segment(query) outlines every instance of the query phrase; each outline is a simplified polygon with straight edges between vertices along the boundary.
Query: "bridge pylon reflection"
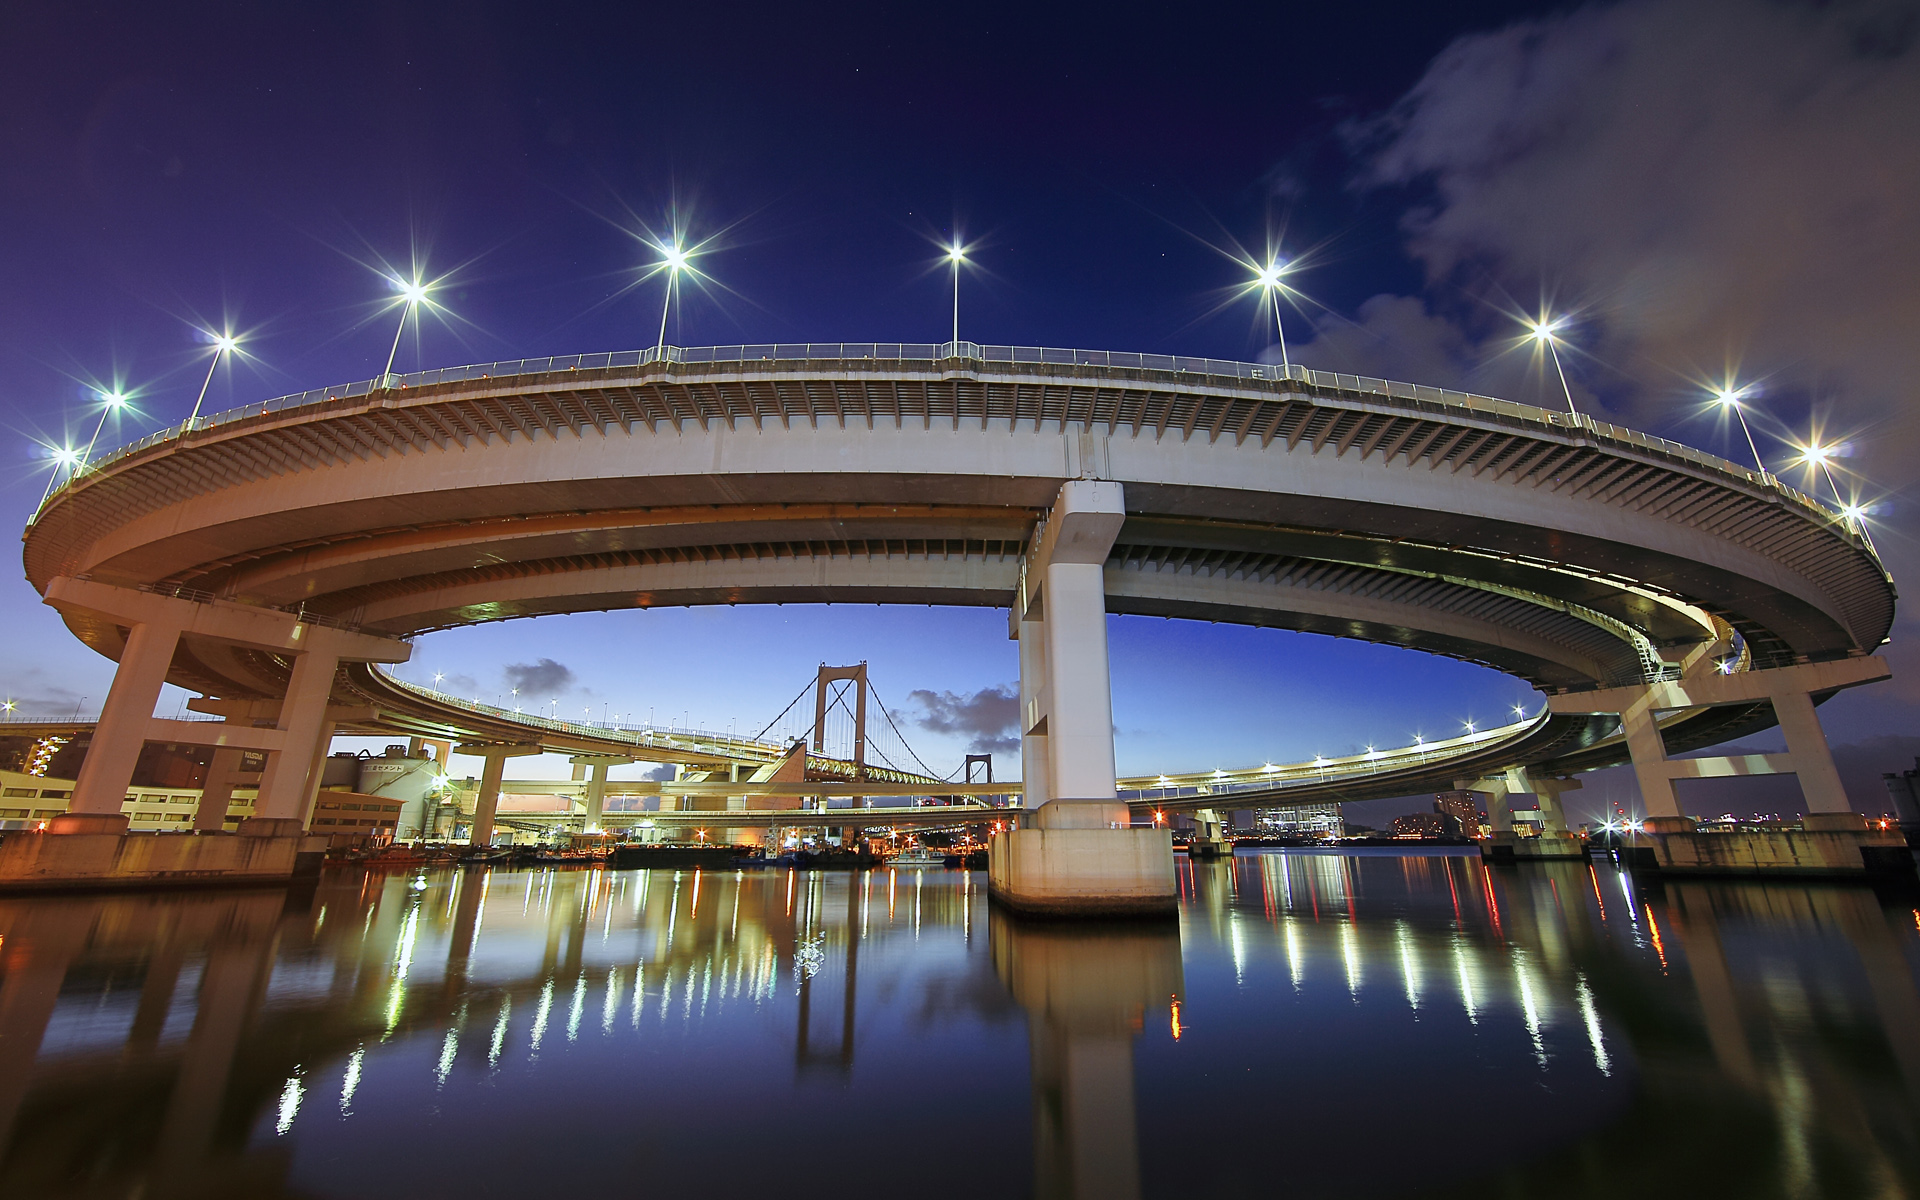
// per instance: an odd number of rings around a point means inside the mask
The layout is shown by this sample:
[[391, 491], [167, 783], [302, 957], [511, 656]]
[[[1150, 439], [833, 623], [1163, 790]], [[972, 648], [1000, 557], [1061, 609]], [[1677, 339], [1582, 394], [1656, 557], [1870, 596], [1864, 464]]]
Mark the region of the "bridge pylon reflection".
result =
[[1134, 1074], [1134, 1044], [1146, 1013], [1180, 1004], [1184, 991], [1179, 928], [1173, 921], [1070, 927], [1035, 922], [995, 909], [991, 915], [991, 946], [996, 972], [1027, 1015], [1029, 1030], [1035, 1196], [1045, 1200], [1128, 1200], [1141, 1194]]

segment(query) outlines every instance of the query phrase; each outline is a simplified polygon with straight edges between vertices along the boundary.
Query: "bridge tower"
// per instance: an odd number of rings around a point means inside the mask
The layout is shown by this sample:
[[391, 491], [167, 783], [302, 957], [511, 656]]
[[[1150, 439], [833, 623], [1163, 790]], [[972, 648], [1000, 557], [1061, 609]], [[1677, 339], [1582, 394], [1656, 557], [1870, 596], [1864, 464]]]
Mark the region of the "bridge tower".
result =
[[816, 684], [816, 705], [812, 749], [817, 754], [823, 754], [826, 716], [830, 702], [831, 683], [838, 681], [852, 681], [857, 699], [853, 709], [855, 728], [852, 756], [857, 780], [866, 778], [865, 750], [866, 746], [865, 730], [868, 693], [867, 664], [863, 661], [853, 666], [831, 667], [820, 663]]
[[996, 835], [989, 852], [992, 893], [1014, 909], [1057, 915], [1141, 914], [1173, 911], [1176, 895], [1170, 831], [1132, 828], [1129, 807], [1117, 799], [1105, 602], [1105, 562], [1126, 517], [1120, 483], [1079, 478], [1063, 484], [1051, 509], [1035, 531], [1012, 604], [1010, 633], [1019, 643], [1023, 780], [1028, 812], [1021, 828]]

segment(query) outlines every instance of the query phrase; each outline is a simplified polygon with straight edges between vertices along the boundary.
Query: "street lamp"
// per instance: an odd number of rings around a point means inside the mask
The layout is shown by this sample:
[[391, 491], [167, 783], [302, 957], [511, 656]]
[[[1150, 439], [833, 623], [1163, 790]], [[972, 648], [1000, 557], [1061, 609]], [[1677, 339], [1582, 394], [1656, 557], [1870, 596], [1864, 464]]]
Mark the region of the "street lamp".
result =
[[128, 404], [129, 398], [118, 390], [101, 393], [103, 405], [95, 430], [85, 450], [79, 458], [80, 466], [90, 462], [91, 456], [108, 415], [119, 410]]
[[1543, 317], [1529, 325], [1528, 336], [1536, 342], [1544, 344], [1548, 350], [1563, 388], [1569, 413], [1577, 413], [1564, 370], [1557, 354], [1558, 330], [1566, 323], [1560, 318]]
[[672, 299], [677, 286], [678, 273], [689, 267], [691, 255], [677, 239], [669, 245], [656, 245], [655, 249], [662, 255], [662, 260], [656, 270], [664, 269], [667, 279], [661, 324], [656, 347], [657, 353], [664, 350], [664, 340]]
[[946, 258], [949, 264], [952, 282], [952, 341], [956, 346], [958, 342], [958, 308], [960, 267], [966, 260], [966, 248], [956, 241], [947, 249]]
[[1286, 289], [1283, 279], [1292, 265], [1273, 258], [1265, 266], [1256, 269], [1256, 283], [1273, 306], [1277, 334], [1282, 354], [1283, 372], [1290, 372], [1290, 362], [1281, 315], [1281, 295]]
[[210, 335], [215, 354], [212, 360], [189, 419], [188, 428], [194, 428], [212, 379], [223, 356], [232, 352], [237, 348], [238, 340], [230, 334]]
[[399, 343], [408, 319], [413, 316], [419, 304], [428, 300], [431, 286], [416, 279], [410, 283], [397, 279], [391, 281], [402, 297], [402, 314], [382, 377], [383, 383], [391, 374]]
[[1767, 470], [1758, 453], [1754, 439], [1744, 415], [1744, 407], [1741, 402], [1746, 390], [1742, 388], [1725, 387], [1715, 394], [1716, 401], [1724, 407], [1732, 410], [1736, 415], [1747, 440], [1757, 468], [1764, 477]]
[[1835, 456], [1837, 447], [1830, 445], [1822, 445], [1816, 441], [1805, 448], [1798, 459], [1800, 463], [1811, 466], [1818, 466], [1828, 481], [1836, 502], [1844, 510], [1851, 507], [1841, 496], [1830, 466], [1830, 459]]
[[80, 452], [71, 447], [53, 448], [51, 456], [54, 466], [44, 490], [41, 504], [44, 505], [60, 475], [63, 468], [69, 472], [69, 478], [76, 472], [78, 463], [81, 461]]

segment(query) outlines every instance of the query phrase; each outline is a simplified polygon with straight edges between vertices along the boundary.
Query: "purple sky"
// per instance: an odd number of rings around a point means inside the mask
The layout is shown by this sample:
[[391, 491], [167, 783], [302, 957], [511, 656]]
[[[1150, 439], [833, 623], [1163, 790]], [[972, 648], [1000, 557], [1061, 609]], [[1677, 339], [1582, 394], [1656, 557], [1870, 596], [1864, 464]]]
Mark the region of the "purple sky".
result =
[[[1761, 453], [1778, 469], [1814, 428], [1844, 443], [1842, 487], [1874, 507], [1881, 547], [1899, 580], [1915, 557], [1907, 497], [1917, 445], [1907, 397], [1920, 371], [1920, 52], [1913, 4], [1662, 0], [1585, 5], [1164, 6], [817, 12], [791, 6], [114, 6], [26, 1], [0, 9], [0, 371], [0, 500], [22, 524], [47, 482], [46, 445], [88, 439], [103, 386], [133, 389], [138, 414], [104, 431], [109, 446], [187, 415], [209, 358], [197, 328], [244, 331], [248, 356], [213, 379], [210, 409], [377, 374], [394, 333], [382, 268], [445, 275], [448, 316], [401, 344], [399, 368], [650, 345], [659, 321], [658, 283], [629, 287], [652, 257], [634, 235], [683, 215], [716, 284], [681, 308], [668, 337], [679, 343], [942, 338], [949, 315], [933, 244], [958, 230], [978, 247], [962, 296], [962, 336], [980, 340], [1255, 358], [1270, 348], [1227, 249], [1304, 254], [1299, 285], [1315, 304], [1289, 317], [1295, 361], [1552, 403], [1545, 382], [1505, 349], [1517, 314], [1546, 302], [1571, 315], [1568, 375], [1587, 411], [1742, 459], [1746, 443], [1699, 404], [1704, 386], [1734, 371], [1753, 391]], [[864, 660], [921, 754], [944, 771], [971, 745], [1001, 741], [1015, 652], [995, 611], [792, 607], [613, 614], [514, 623], [423, 638], [410, 677], [446, 672], [491, 699], [517, 666], [540, 668], [561, 707], [758, 730], [824, 661]], [[1246, 764], [1447, 733], [1531, 694], [1514, 680], [1447, 660], [1305, 635], [1125, 618], [1111, 623], [1122, 772]], [[0, 680], [30, 710], [97, 709], [112, 667], [76, 643], [19, 577], [0, 587]], [[1834, 739], [1903, 749], [1920, 697], [1903, 618], [1890, 648], [1897, 679], [1828, 708]]]

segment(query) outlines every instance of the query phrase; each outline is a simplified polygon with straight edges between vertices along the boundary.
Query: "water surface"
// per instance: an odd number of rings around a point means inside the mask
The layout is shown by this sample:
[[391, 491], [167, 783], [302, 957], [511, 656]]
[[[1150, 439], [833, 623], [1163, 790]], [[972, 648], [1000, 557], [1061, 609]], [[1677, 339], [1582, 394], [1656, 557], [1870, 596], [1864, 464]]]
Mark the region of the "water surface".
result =
[[944, 870], [843, 873], [552, 870], [327, 874], [316, 891], [172, 894], [0, 901], [0, 1196], [440, 1197], [581, 1195], [1086, 1196], [1906, 1196], [1920, 1191], [1919, 899], [1837, 884], [1645, 883], [1610, 868], [1576, 863], [1489, 869], [1462, 855], [1265, 853], [1182, 867], [1179, 919], [1148, 925], [1037, 925], [1009, 920], [988, 902], [981, 875]]

